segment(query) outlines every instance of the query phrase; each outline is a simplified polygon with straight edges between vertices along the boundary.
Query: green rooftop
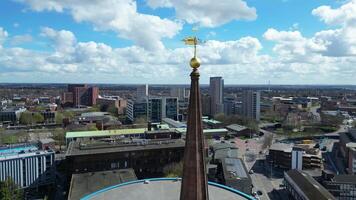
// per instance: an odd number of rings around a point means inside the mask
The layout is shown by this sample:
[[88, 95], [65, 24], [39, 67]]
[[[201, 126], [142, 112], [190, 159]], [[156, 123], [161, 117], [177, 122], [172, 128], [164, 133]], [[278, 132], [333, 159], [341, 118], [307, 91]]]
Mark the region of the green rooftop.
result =
[[221, 124], [221, 122], [213, 119], [204, 119], [203, 117], [202, 121], [205, 123], [212, 124]]
[[[66, 135], [66, 139], [72, 138], [91, 137], [108, 137], [113, 136], [128, 135], [133, 134], [131, 135], [138, 134], [144, 134], [147, 129], [148, 128], [137, 128], [135, 129], [119, 129], [113, 130], [93, 131], [79, 131], [67, 132]], [[204, 134], [211, 134], [215, 133], [228, 132], [228, 130], [224, 128], [220, 128], [222, 129], [205, 129], [203, 130]], [[175, 130], [181, 133], [185, 134], [186, 132], [186, 128], [175, 128]]]
[[[227, 134], [228, 130], [224, 128], [219, 128], [221, 129], [203, 129], [203, 133], [206, 134], [216, 133], [225, 132], [226, 132]], [[187, 129], [185, 128], [175, 128], [175, 130], [181, 133], [184, 133], [185, 134]]]
[[134, 129], [123, 129], [111, 130], [93, 131], [83, 131], [67, 132], [66, 135], [66, 139], [71, 138], [90, 137], [100, 137], [115, 136], [133, 134], [143, 134], [148, 129], [144, 128], [138, 128]]

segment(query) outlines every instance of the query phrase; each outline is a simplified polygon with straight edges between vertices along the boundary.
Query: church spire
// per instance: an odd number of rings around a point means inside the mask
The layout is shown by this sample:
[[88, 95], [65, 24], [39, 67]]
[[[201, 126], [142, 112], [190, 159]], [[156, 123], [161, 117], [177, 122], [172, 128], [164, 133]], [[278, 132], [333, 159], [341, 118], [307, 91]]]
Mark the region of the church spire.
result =
[[194, 45], [194, 57], [191, 59], [190, 64], [193, 69], [192, 73], [190, 74], [191, 78], [190, 98], [189, 102], [187, 123], [187, 127], [185, 149], [184, 156], [183, 173], [180, 197], [180, 200], [208, 200], [208, 188], [206, 171], [205, 158], [205, 143], [203, 134], [202, 123], [202, 116], [200, 95], [199, 80], [199, 74], [198, 69], [200, 65], [200, 61], [196, 56], [196, 46], [199, 40], [195, 37], [190, 37], [184, 40], [186, 44]]

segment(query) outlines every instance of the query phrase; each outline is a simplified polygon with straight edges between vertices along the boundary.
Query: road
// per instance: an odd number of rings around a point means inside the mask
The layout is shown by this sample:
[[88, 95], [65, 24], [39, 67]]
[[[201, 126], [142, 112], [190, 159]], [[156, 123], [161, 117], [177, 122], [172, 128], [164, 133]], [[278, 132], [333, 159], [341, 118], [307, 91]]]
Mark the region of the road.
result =
[[317, 121], [319, 121], [321, 120], [320, 114], [316, 111], [320, 108], [320, 104], [319, 106], [315, 106], [310, 108], [310, 112], [312, 112], [315, 117], [316, 115]]
[[[265, 156], [266, 158], [265, 151], [262, 151], [262, 144], [265, 136], [274, 133], [267, 131], [263, 131], [265, 135], [259, 138], [254, 138], [246, 140], [243, 140], [236, 138], [235, 141], [236, 146], [238, 147], [244, 161], [249, 172], [252, 168], [255, 173], [250, 174], [253, 186], [253, 192], [260, 191], [263, 193], [259, 198], [261, 200], [268, 200], [283, 199], [281, 195], [277, 192], [272, 192], [275, 190], [280, 190], [279, 186], [282, 184], [283, 178], [281, 177], [270, 177], [270, 167], [266, 167]], [[254, 155], [251, 158], [251, 154]]]

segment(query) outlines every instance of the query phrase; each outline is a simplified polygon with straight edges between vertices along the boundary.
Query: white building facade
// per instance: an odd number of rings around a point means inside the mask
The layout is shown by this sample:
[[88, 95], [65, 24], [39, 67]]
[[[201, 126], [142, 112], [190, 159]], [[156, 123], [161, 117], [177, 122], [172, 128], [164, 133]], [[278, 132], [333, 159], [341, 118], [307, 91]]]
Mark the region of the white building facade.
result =
[[0, 157], [0, 181], [3, 181], [9, 178], [13, 179], [14, 181], [19, 187], [24, 188], [31, 187], [48, 184], [54, 181], [54, 165], [55, 167], [54, 159], [55, 153], [52, 151], [38, 151], [26, 153]]

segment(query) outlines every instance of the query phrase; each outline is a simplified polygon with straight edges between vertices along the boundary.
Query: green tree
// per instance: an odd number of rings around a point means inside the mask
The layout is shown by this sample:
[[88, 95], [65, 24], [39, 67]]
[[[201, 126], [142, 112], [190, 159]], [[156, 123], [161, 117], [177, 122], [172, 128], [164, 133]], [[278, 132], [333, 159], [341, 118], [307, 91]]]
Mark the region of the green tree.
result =
[[11, 178], [8, 178], [4, 181], [0, 182], [0, 199], [3, 200], [20, 200], [24, 199], [23, 191], [17, 186]]
[[107, 108], [107, 112], [108, 112], [115, 116], [118, 116], [118, 110], [115, 105], [111, 105]]
[[225, 122], [227, 120], [225, 115], [222, 113], [218, 113], [220, 114], [216, 114], [214, 117], [214, 119], [221, 122]]
[[163, 168], [163, 172], [165, 177], [182, 177], [183, 171], [183, 162], [181, 161], [182, 162], [175, 163], [171, 163], [167, 165]]
[[21, 124], [28, 125], [33, 123], [32, 113], [27, 111], [21, 113], [20, 118], [19, 120]]
[[53, 130], [53, 139], [54, 139], [56, 144], [59, 146], [59, 147], [61, 151], [61, 148], [64, 144], [65, 146], [65, 133], [64, 129], [60, 128], [56, 128], [58, 129]]
[[254, 120], [249, 120], [246, 126], [257, 133], [259, 132], [259, 128], [258, 123]]
[[91, 125], [87, 125], [87, 127], [86, 127], [88, 131], [97, 131], [98, 129], [96, 126], [96, 124], [89, 124]]
[[263, 139], [263, 143], [262, 144], [261, 149], [263, 149], [263, 150], [268, 148], [272, 145], [273, 139], [273, 134], [265, 134]]
[[44, 122], [44, 118], [42, 114], [37, 112], [36, 113], [32, 113], [33, 121], [35, 123], [43, 123]]
[[92, 107], [88, 109], [88, 112], [99, 112], [100, 111], [100, 107], [101, 106], [96, 105], [92, 106]]
[[61, 112], [57, 112], [55, 116], [55, 120], [56, 124], [62, 124], [63, 122], [64, 116]]
[[339, 115], [335, 116], [322, 113], [321, 114], [321, 124], [325, 126], [330, 126], [339, 127], [342, 123], [344, 119], [343, 117]]
[[141, 116], [143, 117], [139, 117], [134, 120], [134, 124], [147, 124], [147, 121], [146, 116]]

